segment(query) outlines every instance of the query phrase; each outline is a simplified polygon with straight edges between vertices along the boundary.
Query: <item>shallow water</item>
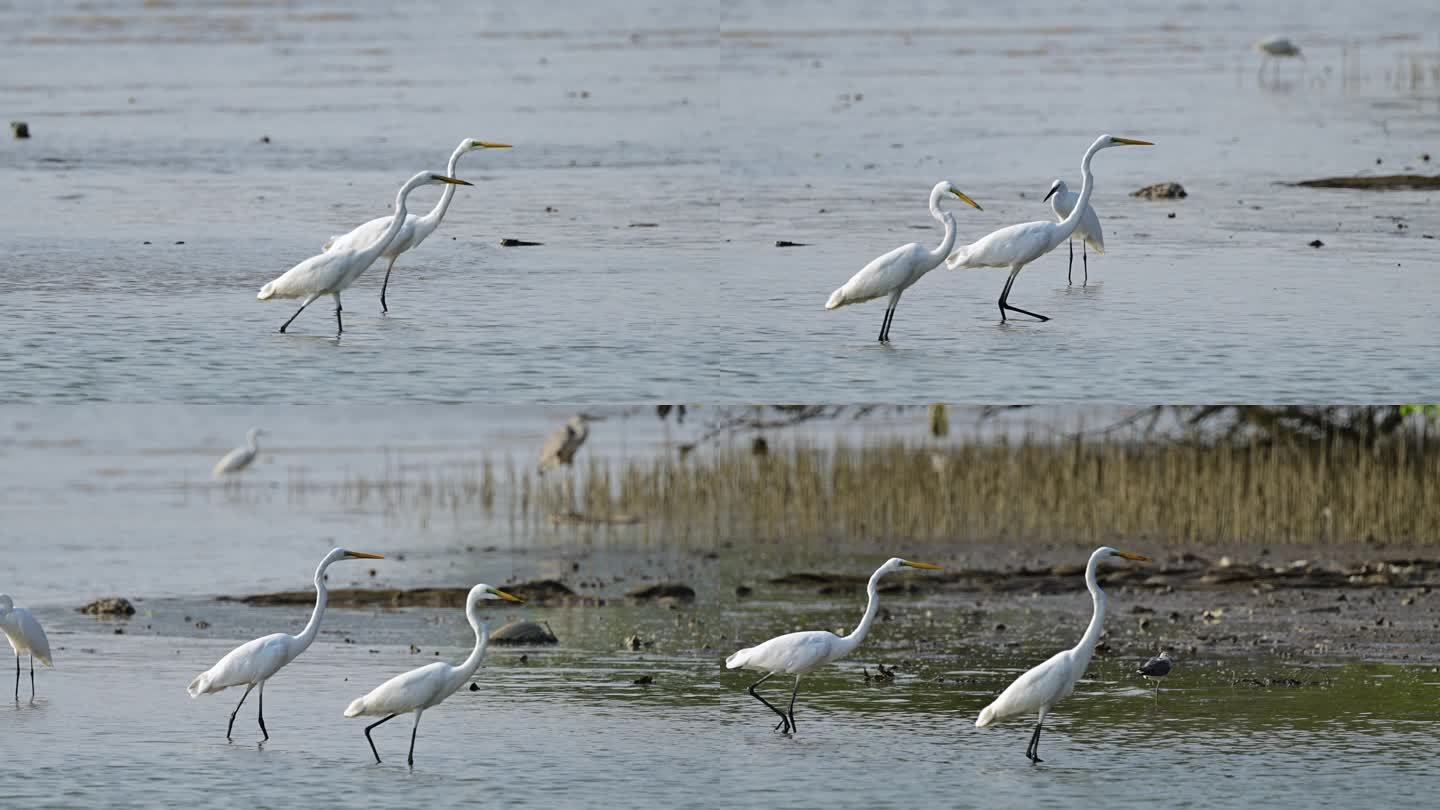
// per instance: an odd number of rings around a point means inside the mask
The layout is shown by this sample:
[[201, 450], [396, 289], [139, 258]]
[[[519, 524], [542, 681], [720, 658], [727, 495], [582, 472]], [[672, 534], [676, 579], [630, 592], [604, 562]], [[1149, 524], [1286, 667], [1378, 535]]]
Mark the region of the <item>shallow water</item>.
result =
[[[284, 5], [227, 6], [205, 17], [177, 8], [73, 2], [0, 7], [0, 106], [32, 124], [31, 141], [0, 140], [0, 183], [15, 192], [0, 241], [6, 318], [0, 320], [0, 400], [245, 402], [773, 400], [1156, 401], [1256, 400], [1411, 401], [1437, 387], [1435, 301], [1433, 194], [1318, 191], [1278, 183], [1353, 171], [1427, 171], [1417, 157], [1437, 140], [1435, 54], [1438, 11], [1426, 4], [1309, 3], [1304, 19], [1239, 5], [1175, 11], [1169, 3], [1066, 7], [921, 3], [888, 20], [866, 5], [736, 3], [710, 14], [633, 4], [500, 8], [367, 4], [342, 12]], [[957, 213], [962, 237], [1049, 214], [1039, 200], [1055, 175], [1071, 179], [1083, 148], [1102, 130], [1156, 140], [1157, 148], [1109, 150], [1095, 161], [1109, 254], [1092, 262], [1089, 286], [1064, 282], [1064, 255], [1046, 257], [1020, 275], [1011, 302], [1055, 319], [999, 325], [995, 305], [1004, 271], [937, 272], [905, 296], [888, 348], [875, 345], [882, 303], [823, 312], [826, 295], [872, 257], [904, 241], [939, 242], [939, 230], [923, 208], [928, 187], [947, 176], [986, 206]], [[347, 332], [336, 342], [328, 300], [316, 303], [285, 337], [274, 331], [299, 302], [257, 303], [254, 291], [341, 230], [386, 210], [397, 184], [421, 166], [439, 168], [462, 135], [510, 141], [516, 149], [469, 156], [459, 172], [480, 184], [462, 191], [439, 233], [397, 265], [386, 319], [376, 305], [382, 267], [346, 294]], [[1298, 37], [1309, 60], [1260, 77], [1249, 43], [1274, 28]], [[1192, 196], [1176, 203], [1134, 201], [1126, 192], [1162, 179], [1182, 181]], [[500, 236], [542, 240], [542, 248], [498, 248]]]

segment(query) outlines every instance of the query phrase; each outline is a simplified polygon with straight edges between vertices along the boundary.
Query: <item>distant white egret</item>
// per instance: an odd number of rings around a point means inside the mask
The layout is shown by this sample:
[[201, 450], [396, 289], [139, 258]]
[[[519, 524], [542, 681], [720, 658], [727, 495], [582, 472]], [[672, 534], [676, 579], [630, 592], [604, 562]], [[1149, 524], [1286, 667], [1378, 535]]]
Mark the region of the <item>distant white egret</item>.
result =
[[[454, 185], [447, 185], [439, 201], [429, 213], [422, 215], [410, 214], [406, 216], [401, 230], [383, 251], [381, 255], [389, 260], [381, 293], [382, 312], [388, 312], [386, 297], [389, 276], [398, 257], [417, 246], [436, 230], [447, 211], [455, 191]], [[383, 216], [366, 222], [344, 234], [333, 235], [321, 249], [327, 252], [336, 249], [348, 249], [367, 246], [380, 237], [389, 228], [393, 216]], [[468, 152], [481, 149], [510, 148], [510, 144], [490, 142], [467, 138], [461, 141], [450, 158], [445, 175], [455, 177], [460, 157]]]
[[231, 474], [240, 472], [246, 468], [254, 461], [258, 454], [257, 438], [265, 432], [258, 428], [252, 428], [247, 431], [246, 438], [246, 445], [233, 449], [218, 461], [212, 471], [212, 475], [216, 480]]
[[27, 609], [14, 607], [13, 599], [8, 594], [0, 594], [0, 626], [16, 655], [16, 676], [15, 699], [19, 702], [21, 670], [20, 654], [27, 651], [30, 655], [30, 677], [32, 688], [31, 700], [35, 698], [34, 662], [37, 657], [48, 667], [54, 667], [47, 637], [41, 625]]
[[574, 457], [588, 437], [588, 423], [592, 419], [584, 414], [577, 414], [548, 437], [539, 454], [539, 471], [543, 473], [546, 470], [560, 465], [571, 466]]
[[305, 298], [304, 304], [278, 330], [284, 334], [290, 324], [308, 306], [323, 295], [332, 295], [336, 304], [337, 333], [343, 332], [341, 292], [348, 288], [380, 255], [400, 232], [407, 216], [405, 200], [409, 193], [420, 186], [444, 184], [472, 185], [466, 181], [422, 171], [405, 183], [396, 195], [395, 213], [388, 227], [369, 243], [335, 247], [303, 261], [262, 287], [257, 296], [260, 301], [275, 298]]
[[[1287, 58], [1299, 58], [1304, 62], [1304, 57], [1299, 46], [1286, 36], [1272, 35], [1255, 42], [1253, 48], [1262, 55], [1260, 70], [1263, 74], [1266, 64], [1272, 60]], [[1278, 72], [1278, 61], [1275, 61], [1276, 68]]]
[[316, 638], [327, 601], [327, 590], [324, 582], [326, 569], [333, 563], [346, 558], [383, 559], [383, 555], [335, 548], [322, 559], [315, 572], [316, 604], [308, 623], [299, 635], [276, 633], [253, 640], [234, 649], [208, 670], [198, 676], [189, 684], [187, 691], [192, 698], [221, 691], [229, 687], [243, 685], [247, 687], [230, 718], [226, 736], [229, 741], [236, 716], [248, 695], [256, 686], [260, 687], [258, 718], [264, 739], [269, 740], [263, 717], [263, 688], [266, 681], [307, 649]]
[[1160, 686], [1160, 679], [1165, 677], [1172, 671], [1174, 662], [1169, 652], [1162, 650], [1158, 656], [1151, 658], [1136, 670], [1137, 674], [1153, 679], [1155, 683], [1155, 693], [1157, 700]]
[[[1071, 274], [1073, 270], [1073, 242], [1075, 237], [1082, 239], [1082, 263], [1084, 267], [1084, 282], [1088, 284], [1088, 255], [1086, 255], [1086, 246], [1095, 249], [1099, 254], [1104, 254], [1103, 234], [1098, 217], [1092, 206], [1087, 204], [1079, 224], [1069, 239], [1069, 264], [1067, 270], [1067, 281], [1073, 281]], [[1046, 197], [1059, 220], [1063, 221], [1074, 208], [1080, 194], [1070, 191], [1067, 185], [1062, 179], [1055, 179]]]
[[1085, 580], [1093, 601], [1092, 618], [1080, 642], [1073, 648], [1060, 652], [1020, 676], [980, 713], [975, 725], [982, 728], [1015, 716], [1038, 711], [1038, 720], [1025, 754], [1034, 764], [1042, 761], [1038, 755], [1038, 743], [1045, 716], [1053, 706], [1071, 694], [1076, 684], [1083, 676], [1100, 637], [1106, 608], [1106, 596], [1097, 583], [1097, 568], [1101, 561], [1115, 557], [1138, 561], [1148, 561], [1147, 557], [1102, 546], [1091, 555], [1085, 573]]
[[371, 735], [373, 729], [403, 713], [414, 712], [415, 718], [407, 762], [412, 768], [416, 734], [423, 711], [442, 702], [459, 689], [474, 673], [482, 661], [488, 642], [488, 626], [478, 616], [479, 603], [485, 600], [501, 599], [513, 602], [524, 602], [520, 598], [485, 584], [477, 584], [468, 594], [465, 610], [466, 616], [476, 635], [475, 645], [469, 657], [457, 667], [444, 662], [434, 662], [394, 677], [362, 697], [351, 702], [344, 712], [344, 717], [387, 715], [380, 720], [366, 727], [365, 734], [378, 765], [381, 761]]
[[825, 306], [827, 311], [851, 304], [864, 302], [888, 295], [889, 299], [879, 335], [879, 342], [888, 342], [890, 325], [902, 293], [927, 273], [940, 265], [953, 247], [956, 238], [957, 228], [953, 212], [940, 210], [939, 203], [943, 195], [948, 193], [979, 210], [983, 210], [980, 205], [958, 190], [947, 180], [934, 185], [929, 197], [930, 214], [944, 226], [944, 237], [936, 249], [930, 250], [917, 243], [903, 245], [873, 260], [831, 294]]
[[[878, 610], [877, 586], [881, 577], [904, 567], [935, 570], [941, 566], [926, 563], [909, 561], [899, 558], [891, 558], [874, 572], [867, 585], [868, 603], [861, 621], [851, 633], [843, 637], [827, 631], [801, 631], [778, 636], [753, 647], [742, 649], [729, 656], [725, 662], [727, 669], [743, 669], [768, 673], [747, 688], [748, 693], [782, 718], [774, 728], [791, 734], [796, 728], [793, 710], [801, 676], [846, 656], [855, 650], [867, 635]], [[795, 680], [788, 712], [783, 712], [767, 701], [755, 691], [758, 686], [776, 674], [794, 674]]]
[[1008, 305], [1008, 296], [1016, 277], [1026, 265], [1067, 241], [1079, 225], [1083, 212], [1087, 209], [1094, 186], [1090, 165], [1093, 157], [1099, 150], [1125, 145], [1154, 145], [1147, 141], [1101, 135], [1085, 152], [1081, 162], [1082, 185], [1076, 206], [1061, 222], [1037, 221], [1009, 226], [993, 232], [970, 244], [955, 249], [946, 260], [946, 266], [951, 269], [995, 267], [1009, 267], [1011, 272], [998, 300], [1003, 323], [1006, 310], [1014, 311], [1045, 321], [1050, 318]]

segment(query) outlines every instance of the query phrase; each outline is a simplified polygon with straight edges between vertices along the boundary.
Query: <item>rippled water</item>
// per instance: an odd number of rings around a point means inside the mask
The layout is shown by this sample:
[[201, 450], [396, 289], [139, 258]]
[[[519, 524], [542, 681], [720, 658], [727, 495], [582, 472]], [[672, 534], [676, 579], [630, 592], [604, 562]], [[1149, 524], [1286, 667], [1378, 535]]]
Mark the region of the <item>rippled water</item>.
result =
[[[1308, 3], [1303, 20], [1272, 7], [1129, 4], [1123, 7], [920, 3], [888, 16], [867, 5], [733, 3], [711, 13], [651, 4], [558, 4], [480, 9], [446, 4], [355, 4], [343, 11], [288, 5], [224, 6], [204, 14], [163, 4], [23, 3], [0, 7], [0, 106], [31, 123], [32, 140], [0, 139], [0, 183], [12, 192], [0, 241], [0, 399], [249, 402], [535, 401], [944, 399], [978, 401], [1412, 400], [1436, 389], [1435, 272], [1433, 194], [1317, 191], [1277, 183], [1364, 170], [1425, 171], [1417, 156], [1437, 139], [1434, 41], [1438, 12], [1428, 4]], [[940, 239], [924, 208], [926, 189], [948, 176], [986, 207], [957, 213], [962, 237], [1049, 214], [1039, 200], [1055, 175], [1077, 182], [1076, 161], [1098, 131], [1154, 139], [1157, 148], [1107, 151], [1095, 161], [1109, 254], [1093, 261], [1089, 286], [1065, 284], [1063, 255], [1043, 258], [1019, 277], [1012, 302], [1055, 319], [999, 325], [995, 305], [1004, 272], [936, 273], [905, 296], [888, 349], [874, 345], [882, 304], [823, 312], [826, 295], [872, 257], [904, 241]], [[388, 318], [379, 317], [375, 270], [346, 295], [347, 332], [338, 342], [326, 301], [301, 316], [288, 337], [275, 333], [294, 305], [254, 301], [256, 290], [340, 230], [386, 210], [398, 183], [422, 166], [440, 167], [461, 136], [509, 140], [516, 149], [467, 157], [461, 172], [479, 185], [462, 191], [440, 231], [397, 266]], [[1274, 29], [1296, 35], [1309, 58], [1262, 79], [1248, 43]], [[1175, 203], [1134, 201], [1126, 192], [1162, 179], [1183, 182], [1191, 197]], [[501, 236], [544, 241], [542, 248], [498, 248]]]

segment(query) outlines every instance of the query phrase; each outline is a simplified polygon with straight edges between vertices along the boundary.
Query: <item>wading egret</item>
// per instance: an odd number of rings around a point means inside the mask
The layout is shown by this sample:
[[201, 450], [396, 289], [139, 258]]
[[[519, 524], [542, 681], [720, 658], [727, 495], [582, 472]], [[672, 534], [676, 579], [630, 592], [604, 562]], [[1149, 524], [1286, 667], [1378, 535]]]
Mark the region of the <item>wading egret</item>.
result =
[[[402, 228], [380, 255], [389, 259], [381, 294], [382, 312], [388, 312], [386, 296], [390, 274], [399, 256], [417, 246], [436, 230], [447, 211], [455, 191], [454, 185], [447, 185], [440, 199], [431, 211], [424, 215], [409, 214], [405, 218]], [[391, 224], [393, 216], [385, 216], [370, 220], [346, 233], [332, 236], [323, 246], [322, 251], [341, 250], [368, 245], [381, 236]], [[467, 138], [461, 141], [449, 160], [446, 175], [455, 177], [460, 157], [472, 150], [510, 148], [510, 144], [490, 142]]]
[[1006, 309], [1046, 321], [1048, 317], [1008, 305], [1008, 295], [1016, 278], [1024, 266], [1067, 241], [1079, 225], [1083, 212], [1087, 209], [1094, 186], [1090, 165], [1095, 154], [1100, 150], [1125, 145], [1154, 145], [1145, 141], [1101, 135], [1085, 152], [1081, 163], [1082, 185], [1076, 206], [1061, 222], [1037, 221], [1009, 226], [991, 233], [973, 243], [955, 249], [946, 260], [946, 266], [951, 269], [995, 267], [1009, 267], [1011, 272], [998, 300], [1003, 323], [1006, 319]]
[[578, 413], [548, 437], [540, 452], [538, 468], [541, 473], [550, 468], [562, 465], [571, 466], [574, 457], [588, 437], [588, 424], [590, 417]]
[[223, 457], [215, 466], [212, 471], [212, 476], [217, 479], [222, 478], [227, 475], [240, 472], [246, 468], [254, 461], [258, 454], [257, 438], [265, 433], [260, 428], [251, 428], [246, 435], [246, 445], [233, 449]]
[[1160, 679], [1168, 675], [1172, 670], [1174, 662], [1169, 652], [1162, 650], [1157, 657], [1150, 658], [1135, 673], [1155, 680], [1155, 694], [1157, 699], [1160, 686]]
[[30, 677], [32, 689], [31, 700], [35, 698], [34, 662], [37, 657], [48, 667], [54, 667], [46, 635], [41, 625], [27, 609], [14, 607], [12, 598], [6, 594], [0, 594], [0, 631], [3, 631], [16, 655], [16, 675], [15, 698], [19, 702], [21, 671], [21, 652], [30, 653]]
[[187, 691], [192, 698], [221, 691], [232, 686], [246, 685], [246, 689], [230, 718], [226, 738], [230, 740], [236, 715], [252, 690], [259, 686], [258, 723], [266, 741], [268, 736], [263, 717], [263, 688], [266, 681], [307, 649], [316, 638], [327, 601], [327, 590], [324, 582], [326, 569], [336, 561], [349, 558], [368, 559], [383, 559], [383, 555], [335, 548], [322, 559], [315, 572], [316, 605], [307, 624], [299, 635], [276, 633], [253, 640], [234, 649], [208, 670], [198, 676], [189, 684]]
[[[1086, 253], [1086, 246], [1095, 249], [1098, 254], [1104, 254], [1103, 234], [1098, 217], [1092, 206], [1087, 204], [1081, 216], [1080, 222], [1069, 240], [1069, 264], [1067, 270], [1067, 281], [1073, 281], [1071, 274], [1073, 270], [1073, 241], [1078, 236], [1082, 241], [1082, 262], [1084, 269], [1084, 282], [1088, 284], [1088, 257]], [[1058, 219], [1062, 221], [1070, 214], [1079, 198], [1078, 193], [1069, 191], [1067, 184], [1061, 179], [1055, 179], [1045, 198], [1050, 204]]]
[[444, 184], [472, 185], [466, 181], [428, 172], [420, 172], [401, 187], [395, 199], [395, 214], [389, 226], [370, 243], [337, 247], [305, 260], [262, 287], [257, 296], [260, 301], [275, 298], [305, 298], [304, 304], [279, 329], [283, 334], [290, 324], [308, 306], [323, 295], [331, 295], [336, 303], [337, 334], [343, 332], [341, 292], [348, 288], [379, 256], [402, 229], [407, 214], [405, 200], [409, 193], [420, 186]]
[[1083, 676], [1100, 637], [1106, 606], [1106, 597], [1095, 579], [1100, 561], [1116, 557], [1137, 561], [1149, 561], [1147, 557], [1102, 546], [1091, 555], [1085, 573], [1085, 580], [1093, 600], [1093, 613], [1090, 623], [1081, 640], [1074, 648], [1060, 652], [1020, 676], [980, 713], [975, 725], [982, 728], [1015, 716], [1038, 711], [1038, 720], [1025, 754], [1034, 764], [1042, 761], [1038, 755], [1038, 743], [1045, 716], [1053, 706], [1071, 694], [1075, 685]]
[[366, 727], [365, 734], [378, 765], [381, 761], [371, 735], [373, 729], [403, 713], [414, 712], [415, 718], [407, 762], [412, 768], [416, 734], [423, 711], [442, 702], [459, 689], [474, 673], [482, 661], [488, 642], [488, 626], [478, 616], [479, 603], [485, 600], [501, 599], [513, 602], [524, 602], [520, 598], [485, 584], [477, 584], [468, 594], [465, 610], [466, 616], [475, 633], [475, 645], [469, 657], [458, 666], [442, 662], [431, 663], [392, 678], [362, 697], [351, 702], [344, 712], [345, 717], [387, 715], [380, 720]]
[[[848, 655], [856, 649], [868, 633], [878, 609], [877, 586], [881, 577], [904, 567], [934, 570], [941, 566], [892, 558], [874, 572], [867, 585], [868, 603], [861, 621], [851, 633], [843, 637], [827, 631], [801, 631], [778, 636], [753, 647], [742, 649], [729, 656], [724, 663], [728, 669], [741, 669], [765, 672], [764, 677], [749, 686], [747, 692], [782, 718], [774, 728], [791, 734], [796, 728], [793, 710], [801, 676]], [[758, 686], [776, 674], [793, 674], [795, 678], [788, 712], [783, 712], [767, 701], [755, 691]]]
[[903, 292], [918, 281], [921, 277], [941, 264], [954, 245], [957, 229], [953, 212], [940, 210], [939, 203], [943, 195], [948, 193], [979, 210], [983, 210], [980, 205], [958, 190], [947, 180], [934, 185], [929, 197], [930, 214], [944, 226], [944, 237], [936, 249], [930, 250], [917, 243], [903, 245], [873, 260], [831, 294], [825, 306], [827, 310], [889, 296], [878, 340], [883, 343], [889, 341], [889, 331], [897, 304]]

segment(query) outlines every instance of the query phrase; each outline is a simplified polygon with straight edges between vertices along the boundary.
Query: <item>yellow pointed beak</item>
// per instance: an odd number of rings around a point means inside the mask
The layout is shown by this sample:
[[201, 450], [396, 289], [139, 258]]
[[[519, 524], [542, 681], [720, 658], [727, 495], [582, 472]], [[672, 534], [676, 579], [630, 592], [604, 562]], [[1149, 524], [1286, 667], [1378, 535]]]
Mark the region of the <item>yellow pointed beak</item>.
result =
[[934, 570], [940, 570], [943, 566], [922, 562], [915, 562], [906, 560], [902, 560], [902, 565], [905, 566], [919, 569]]
[[480, 148], [511, 148], [511, 144], [494, 142], [482, 141], [475, 138], [475, 145]]
[[950, 191], [954, 196], [978, 210], [983, 210], [983, 208], [975, 201], [963, 193], [952, 188]]
[[474, 184], [469, 182], [451, 177], [440, 175], [432, 175], [433, 179], [437, 180], [444, 183], [469, 186]]
[[1120, 551], [1116, 552], [1117, 556], [1128, 560], [1137, 561], [1150, 561], [1150, 558], [1138, 554], [1127, 552]]
[[491, 593], [507, 601], [519, 603], [524, 603], [524, 599], [498, 589], [492, 589]]
[[1148, 141], [1116, 137], [1112, 137], [1112, 142], [1116, 144], [1129, 145], [1154, 145], [1153, 143]]
[[346, 551], [345, 555], [346, 557], [363, 559], [384, 559], [384, 555], [363, 552], [351, 551]]

